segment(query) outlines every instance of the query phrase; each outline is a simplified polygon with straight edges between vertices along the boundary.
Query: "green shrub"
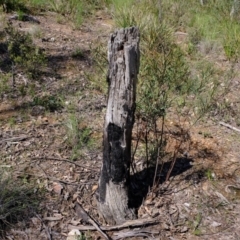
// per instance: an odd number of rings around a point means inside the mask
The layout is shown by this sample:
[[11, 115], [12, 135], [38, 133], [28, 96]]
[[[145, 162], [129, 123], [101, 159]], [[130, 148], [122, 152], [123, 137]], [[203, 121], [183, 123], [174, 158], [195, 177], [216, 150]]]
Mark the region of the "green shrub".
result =
[[0, 176], [0, 234], [4, 237], [4, 232], [9, 225], [15, 224], [19, 221], [24, 220], [32, 216], [33, 213], [37, 210], [41, 196], [36, 192], [36, 188], [28, 183], [23, 184], [20, 179], [14, 180], [13, 179], [10, 173], [5, 171], [1, 171]]
[[15, 66], [18, 66], [22, 68], [28, 76], [32, 78], [36, 78], [40, 75], [41, 71], [41, 68], [45, 66], [46, 62], [46, 58], [44, 53], [39, 47], [35, 46], [33, 42], [30, 34], [27, 34], [23, 32], [21, 32], [15, 29], [10, 25], [8, 25], [8, 26], [5, 30], [7, 34], [8, 38], [7, 41], [8, 47], [8, 51], [10, 58], [10, 59]]
[[67, 142], [68, 146], [72, 149], [72, 159], [75, 159], [79, 157], [84, 149], [87, 148], [91, 148], [93, 145], [93, 140], [91, 136], [92, 132], [92, 129], [85, 124], [83, 119], [82, 118], [75, 115], [70, 115], [66, 121]]
[[40, 7], [43, 10], [49, 10], [60, 14], [64, 16], [65, 19], [70, 20], [74, 23], [74, 28], [79, 28], [86, 17], [91, 16], [94, 11], [98, 9], [102, 9], [110, 0], [80, 0], [82, 1], [76, 0], [48, 0], [50, 1], [42, 0], [25, 0], [30, 9], [32, 8], [36, 9]]
[[16, 11], [21, 10], [27, 12], [27, 9], [23, 2], [19, 0], [0, 0], [0, 5], [4, 8], [2, 9], [6, 12]]
[[99, 91], [104, 93], [105, 94], [107, 93], [108, 85], [106, 79], [108, 62], [107, 57], [107, 47], [105, 41], [104, 43], [100, 42], [97, 42], [97, 43], [93, 45], [92, 43], [91, 48], [91, 53], [93, 61], [93, 66], [95, 70], [96, 71], [92, 71], [89, 73], [85, 73], [90, 83], [90, 88], [92, 88]]
[[[209, 1], [203, 6], [198, 2], [192, 0], [184, 1], [163, 0], [160, 5], [158, 0], [146, 1], [142, 0], [138, 1], [126, 1], [126, 4], [115, 4], [122, 1], [113, 1], [113, 15], [115, 22], [118, 27], [122, 27], [137, 26], [140, 30], [140, 49], [141, 53], [140, 70], [138, 77], [137, 94], [137, 102], [136, 115], [138, 131], [142, 131], [145, 148], [145, 155], [147, 162], [152, 161], [158, 164], [159, 159], [164, 155], [164, 148], [166, 144], [166, 136], [164, 134], [165, 120], [170, 115], [176, 119], [184, 119], [190, 123], [190, 126], [200, 119], [207, 115], [210, 115], [216, 104], [224, 95], [229, 84], [224, 83], [233, 78], [226, 75], [232, 73], [231, 69], [224, 71], [214, 64], [211, 59], [201, 58], [200, 44], [209, 43], [210, 50], [206, 49], [205, 54], [215, 50], [220, 51], [216, 54], [224, 54], [223, 50], [222, 52], [224, 40], [226, 47], [229, 42], [233, 49], [227, 49], [225, 46], [225, 52], [228, 51], [229, 58], [237, 58], [238, 48], [237, 44], [231, 44], [227, 37], [223, 38], [224, 33], [235, 41], [239, 36], [238, 31], [233, 31], [229, 29], [237, 29], [235, 22], [231, 22], [229, 14], [229, 4], [227, 5], [221, 1]], [[185, 37], [180, 44], [177, 38], [176, 31], [182, 33]], [[178, 148], [180, 148], [181, 143], [174, 149], [173, 164], [176, 159]], [[142, 144], [135, 143], [139, 146]], [[141, 132], [137, 135], [141, 136]], [[224, 20], [220, 19], [222, 16]]]
[[2, 97], [4, 93], [7, 93], [10, 89], [9, 84], [10, 74], [0, 73], [0, 96]]
[[45, 110], [47, 110], [53, 112], [57, 110], [59, 110], [63, 108], [62, 102], [61, 101], [58, 97], [51, 95], [50, 96], [34, 97], [33, 100], [32, 105], [35, 106], [41, 106], [45, 108]]

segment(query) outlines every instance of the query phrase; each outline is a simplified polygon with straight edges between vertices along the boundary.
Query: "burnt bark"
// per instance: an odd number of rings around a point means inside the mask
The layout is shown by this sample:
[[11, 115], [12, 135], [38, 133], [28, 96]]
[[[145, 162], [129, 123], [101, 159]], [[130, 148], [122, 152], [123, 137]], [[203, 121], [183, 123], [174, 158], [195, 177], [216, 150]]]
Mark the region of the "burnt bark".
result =
[[136, 217], [133, 209], [129, 209], [129, 200], [128, 198], [131, 156], [131, 145], [132, 131], [134, 120], [137, 76], [139, 69], [140, 54], [139, 49], [139, 30], [134, 27], [119, 30], [112, 34], [108, 43], [108, 56], [109, 66], [107, 80], [109, 84], [107, 109], [104, 127], [103, 148], [103, 162], [99, 181], [98, 204], [100, 213], [106, 222], [113, 224], [119, 224], [128, 219], [133, 219]]

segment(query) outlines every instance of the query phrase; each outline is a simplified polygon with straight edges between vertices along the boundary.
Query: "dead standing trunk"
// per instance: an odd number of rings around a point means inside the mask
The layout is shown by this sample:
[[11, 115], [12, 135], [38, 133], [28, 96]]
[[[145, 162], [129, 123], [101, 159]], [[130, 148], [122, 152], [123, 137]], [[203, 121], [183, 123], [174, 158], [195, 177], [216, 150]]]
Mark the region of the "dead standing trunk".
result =
[[136, 217], [133, 210], [129, 208], [128, 190], [129, 182], [131, 154], [131, 140], [134, 121], [137, 76], [139, 69], [140, 52], [139, 51], [139, 30], [134, 27], [118, 30], [111, 36], [108, 45], [108, 55], [109, 67], [107, 79], [109, 85], [107, 110], [104, 128], [103, 147], [103, 162], [99, 184], [99, 209], [100, 213], [107, 222], [112, 224], [116, 223], [118, 224], [123, 222], [127, 219], [132, 219]]

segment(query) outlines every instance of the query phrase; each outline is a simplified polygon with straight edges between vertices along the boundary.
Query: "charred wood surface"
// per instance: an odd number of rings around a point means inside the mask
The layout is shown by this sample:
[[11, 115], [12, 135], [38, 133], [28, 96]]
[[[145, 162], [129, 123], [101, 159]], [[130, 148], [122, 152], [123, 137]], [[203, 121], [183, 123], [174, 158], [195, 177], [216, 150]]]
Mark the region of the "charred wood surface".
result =
[[103, 162], [99, 184], [99, 209], [102, 216], [108, 223], [119, 224], [123, 222], [127, 219], [134, 219], [135, 215], [133, 210], [129, 209], [128, 204], [128, 192], [131, 154], [131, 146], [132, 130], [134, 122], [137, 76], [139, 69], [139, 62], [140, 58], [139, 47], [139, 30], [133, 26], [132, 28], [120, 29], [111, 35], [108, 45], [108, 55], [109, 67], [107, 79], [109, 85], [107, 109], [104, 128], [103, 149]]

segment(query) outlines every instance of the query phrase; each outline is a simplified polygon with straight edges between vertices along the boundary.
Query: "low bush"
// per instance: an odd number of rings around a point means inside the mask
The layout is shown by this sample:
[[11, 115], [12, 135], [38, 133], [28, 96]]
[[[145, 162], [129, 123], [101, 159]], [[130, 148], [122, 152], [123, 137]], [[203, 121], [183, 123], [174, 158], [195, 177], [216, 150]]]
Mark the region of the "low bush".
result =
[[46, 63], [46, 58], [44, 53], [39, 47], [35, 46], [32, 40], [31, 35], [23, 32], [21, 32], [15, 29], [9, 24], [7, 28], [5, 28], [6, 33], [7, 37], [8, 53], [11, 61], [13, 65], [17, 67], [21, 67], [30, 78], [37, 78], [39, 75], [41, 71], [41, 67], [44, 67]]
[[5, 171], [1, 171], [0, 176], [0, 234], [3, 238], [6, 228], [11, 226], [19, 221], [26, 220], [34, 215], [33, 214], [38, 210], [39, 201], [41, 197], [34, 186], [28, 183], [23, 184], [21, 179], [13, 179], [10, 173]]

